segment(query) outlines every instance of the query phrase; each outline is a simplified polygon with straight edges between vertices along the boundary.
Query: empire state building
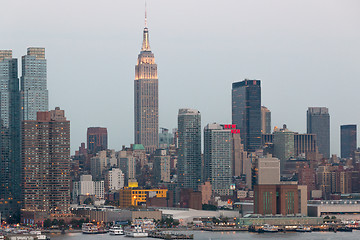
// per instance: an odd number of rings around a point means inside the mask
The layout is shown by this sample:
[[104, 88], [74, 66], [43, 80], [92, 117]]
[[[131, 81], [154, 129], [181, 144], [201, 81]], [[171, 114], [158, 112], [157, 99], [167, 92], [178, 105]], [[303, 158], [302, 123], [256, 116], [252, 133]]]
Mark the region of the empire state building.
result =
[[158, 88], [157, 65], [155, 61], [154, 55], [151, 51], [149, 43], [149, 34], [147, 24], [146, 11], [145, 13], [145, 27], [143, 33], [143, 41], [142, 48], [138, 57], [137, 64], [135, 68], [134, 95], [134, 108], [135, 144], [142, 144], [148, 153], [153, 153], [156, 149], [158, 145], [158, 130], [159, 126], [158, 119]]

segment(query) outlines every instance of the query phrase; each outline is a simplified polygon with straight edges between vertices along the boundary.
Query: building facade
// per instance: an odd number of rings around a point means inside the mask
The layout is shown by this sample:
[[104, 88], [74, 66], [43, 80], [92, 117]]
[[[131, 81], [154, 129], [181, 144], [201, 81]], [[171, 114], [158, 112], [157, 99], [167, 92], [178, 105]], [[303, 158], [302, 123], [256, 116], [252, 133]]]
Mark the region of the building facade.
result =
[[180, 109], [178, 116], [178, 142], [179, 146], [178, 153], [178, 182], [180, 188], [190, 188], [196, 191], [201, 183], [202, 176], [201, 161], [201, 116], [199, 110], [189, 109]]
[[38, 111], [48, 111], [48, 101], [47, 78], [47, 63], [45, 57], [45, 48], [31, 47], [27, 49], [27, 55], [22, 57], [22, 66], [21, 89], [21, 100], [22, 116], [22, 120], [36, 120]]
[[280, 160], [277, 158], [270, 156], [272, 155], [268, 155], [262, 158], [258, 158], [256, 166], [258, 170], [257, 183], [258, 184], [279, 184], [280, 182]]
[[204, 181], [210, 181], [212, 188], [213, 192], [220, 195], [230, 195], [230, 185], [232, 182], [232, 162], [232, 129], [224, 128], [224, 125], [214, 123], [212, 124], [208, 124], [204, 129]]
[[96, 155], [96, 156], [91, 158], [90, 163], [91, 174], [93, 178], [93, 179], [98, 180], [103, 179], [105, 175], [105, 171], [112, 168], [113, 167], [117, 167], [118, 165], [116, 156], [114, 150], [105, 150], [103, 151], [99, 151]]
[[267, 107], [263, 106], [261, 106], [261, 132], [264, 134], [270, 134], [271, 132], [271, 112]]
[[21, 193], [21, 178], [20, 141], [20, 98], [18, 72], [18, 60], [12, 57], [12, 50], [0, 50], [0, 131], [1, 129], [0, 141], [0, 212], [3, 218], [13, 215], [20, 209]]
[[62, 216], [70, 214], [70, 122], [65, 118], [63, 110], [57, 108], [49, 112], [37, 112], [37, 120], [27, 120], [22, 122], [22, 179], [23, 201], [23, 207], [24, 211], [42, 211], [55, 216]]
[[357, 148], [357, 125], [341, 125], [341, 158], [347, 158], [354, 157], [354, 153]]
[[166, 182], [170, 182], [170, 155], [169, 155], [167, 150], [165, 149], [157, 149], [155, 153], [154, 160], [154, 179], [155, 184], [163, 183]]
[[119, 190], [123, 188], [124, 186], [124, 175], [120, 168], [111, 168], [113, 169], [109, 170], [105, 176], [105, 190], [108, 191], [115, 190]]
[[260, 80], [245, 80], [240, 82], [236, 82], [232, 84], [232, 123], [235, 124], [240, 131], [242, 142], [245, 146], [245, 150], [249, 152], [253, 152], [261, 148], [261, 89]]
[[295, 214], [299, 213], [299, 198], [298, 185], [292, 184], [281, 184], [277, 185], [265, 184], [263, 185], [255, 185], [254, 190], [254, 213], [265, 215], [270, 214], [274, 215], [279, 214], [286, 215], [291, 214]]
[[285, 163], [289, 158], [294, 157], [294, 132], [289, 131], [286, 127], [286, 125], [283, 126], [285, 127], [274, 132], [274, 137], [273, 141], [274, 145], [274, 156], [279, 159], [280, 159], [280, 164], [281, 172], [283, 172], [285, 168]]
[[124, 208], [132, 206], [140, 206], [146, 204], [147, 196], [162, 198], [166, 198], [168, 190], [166, 189], [155, 189], [157, 188], [151, 189], [131, 188], [126, 188], [119, 191], [119, 206], [120, 208]]
[[106, 150], [108, 147], [108, 139], [107, 128], [97, 127], [89, 127], [87, 130], [87, 143], [88, 153], [91, 154], [95, 155], [98, 151]]
[[149, 43], [149, 33], [145, 16], [145, 27], [143, 33], [143, 42], [141, 51], [138, 57], [137, 63], [135, 67], [134, 96], [134, 126], [135, 144], [143, 144], [147, 152], [152, 153], [156, 150], [159, 142], [159, 125], [158, 120], [159, 116], [158, 109], [158, 86], [157, 65], [155, 61], [154, 55], [151, 51]]
[[324, 154], [322, 155], [326, 158], [330, 158], [330, 117], [329, 113], [328, 108], [324, 107], [309, 107], [307, 111], [307, 133], [310, 134], [316, 134], [317, 144], [319, 153]]

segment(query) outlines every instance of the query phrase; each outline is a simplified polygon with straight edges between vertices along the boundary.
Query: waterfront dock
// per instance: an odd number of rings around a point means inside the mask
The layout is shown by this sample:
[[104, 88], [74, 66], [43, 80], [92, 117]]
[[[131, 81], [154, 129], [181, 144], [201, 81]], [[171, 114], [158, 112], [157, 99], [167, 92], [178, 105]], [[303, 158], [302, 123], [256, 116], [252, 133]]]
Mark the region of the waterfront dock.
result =
[[155, 231], [151, 231], [150, 233], [149, 231], [149, 237], [163, 239], [194, 239], [193, 234], [184, 234], [168, 232]]
[[201, 230], [215, 232], [219, 232], [236, 231], [248, 231], [248, 227], [205, 227], [201, 228]]

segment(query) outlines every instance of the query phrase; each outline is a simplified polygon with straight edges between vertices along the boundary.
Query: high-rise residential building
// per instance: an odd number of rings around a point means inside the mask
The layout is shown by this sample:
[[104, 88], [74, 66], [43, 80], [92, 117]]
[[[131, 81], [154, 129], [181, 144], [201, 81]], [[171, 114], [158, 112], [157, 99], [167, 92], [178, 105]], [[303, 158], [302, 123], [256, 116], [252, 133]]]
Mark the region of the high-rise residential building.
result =
[[65, 118], [64, 111], [57, 108], [48, 112], [37, 112], [37, 120], [26, 120], [22, 122], [22, 145], [22, 179], [23, 201], [23, 210], [26, 212], [44, 212], [53, 216], [63, 216], [70, 213], [70, 122]]
[[285, 162], [290, 159], [288, 158], [294, 157], [294, 132], [288, 130], [286, 126], [285, 124], [283, 128], [278, 130], [274, 132], [274, 137], [273, 141], [274, 145], [274, 156], [279, 159], [280, 159], [280, 164], [281, 172], [283, 172], [285, 168]]
[[179, 109], [178, 118], [178, 161], [177, 165], [178, 169], [178, 178], [179, 188], [185, 189], [190, 188], [196, 191], [201, 183], [202, 176], [201, 161], [201, 116], [199, 111], [194, 109]]
[[324, 107], [309, 107], [307, 111], [307, 133], [310, 134], [316, 134], [316, 136], [319, 154], [320, 152], [325, 158], [329, 158], [330, 156], [330, 117], [329, 113], [328, 108]]
[[16, 215], [16, 213], [20, 208], [21, 194], [21, 190], [20, 186], [21, 182], [20, 137], [20, 98], [18, 72], [18, 64], [17, 59], [12, 58], [12, 50], [0, 50], [0, 128], [1, 132], [0, 137], [0, 213], [3, 218]]
[[22, 116], [22, 120], [36, 120], [38, 111], [48, 111], [48, 101], [47, 78], [47, 63], [45, 57], [45, 48], [29, 47], [27, 50], [27, 55], [22, 57], [22, 66], [21, 89], [21, 100]]
[[95, 154], [99, 151], [106, 150], [108, 147], [108, 139], [107, 128], [99, 127], [89, 127], [87, 130], [87, 144], [88, 152], [91, 154]]
[[261, 130], [262, 134], [270, 134], [271, 132], [271, 112], [267, 107], [263, 106], [261, 106]]
[[111, 168], [113, 169], [109, 170], [105, 176], [105, 191], [118, 190], [123, 188], [124, 186], [124, 175], [120, 168]]
[[158, 86], [157, 65], [155, 61], [154, 55], [151, 51], [149, 41], [149, 34], [147, 24], [146, 12], [145, 15], [145, 27], [143, 33], [143, 41], [142, 48], [138, 57], [137, 63], [135, 67], [134, 96], [134, 126], [135, 144], [140, 144], [144, 145], [147, 152], [152, 153], [156, 150], [159, 142], [158, 137], [159, 139], [158, 133], [159, 125], [158, 120], [159, 116], [158, 105]]
[[153, 166], [154, 172], [154, 179], [155, 184], [163, 183], [166, 182], [170, 182], [170, 156], [167, 150], [165, 149], [158, 149], [155, 151], [154, 162], [154, 168]]
[[246, 151], [253, 152], [261, 148], [261, 89], [260, 80], [245, 80], [240, 82], [236, 82], [232, 84], [232, 123], [235, 124], [240, 131], [241, 138], [244, 145]]
[[230, 186], [232, 182], [232, 134], [232, 130], [237, 130], [230, 128], [225, 128], [224, 125], [214, 123], [212, 124], [208, 124], [204, 129], [204, 181], [210, 181], [212, 187], [212, 191], [217, 194], [222, 195], [230, 195]]
[[341, 157], [344, 158], [349, 158], [354, 156], [354, 153], [357, 148], [357, 125], [341, 125]]

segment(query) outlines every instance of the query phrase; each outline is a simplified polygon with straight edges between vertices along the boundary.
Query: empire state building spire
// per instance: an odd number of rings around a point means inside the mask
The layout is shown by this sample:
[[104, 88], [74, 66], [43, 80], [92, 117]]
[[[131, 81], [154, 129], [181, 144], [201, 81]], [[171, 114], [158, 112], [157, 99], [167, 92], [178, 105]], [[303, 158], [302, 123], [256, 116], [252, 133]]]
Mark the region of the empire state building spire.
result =
[[147, 24], [147, 17], [146, 4], [145, 7], [145, 25], [143, 33], [143, 42], [141, 51], [151, 51], [149, 41], [149, 36]]
[[159, 116], [158, 101], [158, 85], [157, 66], [154, 55], [151, 51], [149, 43], [149, 37], [147, 25], [147, 18], [146, 5], [145, 8], [145, 26], [143, 34], [143, 42], [141, 51], [138, 56], [137, 63], [135, 67], [134, 96], [134, 130], [135, 144], [142, 144], [148, 153], [153, 153], [158, 147], [158, 136], [159, 124], [158, 120]]

